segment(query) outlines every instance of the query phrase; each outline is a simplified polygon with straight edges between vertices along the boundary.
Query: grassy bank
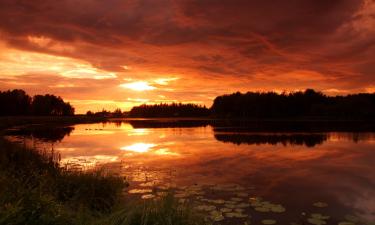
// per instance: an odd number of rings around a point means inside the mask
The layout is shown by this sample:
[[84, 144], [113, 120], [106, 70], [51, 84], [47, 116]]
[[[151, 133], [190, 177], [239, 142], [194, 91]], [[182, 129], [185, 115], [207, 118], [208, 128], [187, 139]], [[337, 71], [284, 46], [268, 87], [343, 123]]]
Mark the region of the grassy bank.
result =
[[[104, 173], [99, 170], [87, 172], [68, 171], [60, 167], [54, 155], [46, 153], [42, 154], [10, 142], [0, 137], [0, 225], [22, 225], [26, 224], [37, 225], [52, 224], [79, 225], [153, 225], [157, 224], [164, 225], [196, 225], [205, 223], [203, 219], [194, 212], [186, 205], [181, 205], [170, 195], [157, 200], [125, 200], [123, 189], [128, 185], [123, 178]], [[5, 124], [1, 122], [3, 129], [18, 125], [35, 124], [71, 124], [75, 122], [96, 122], [86, 118], [72, 117], [57, 117], [53, 118], [22, 118], [18, 119], [10, 118], [1, 121], [9, 121]]]

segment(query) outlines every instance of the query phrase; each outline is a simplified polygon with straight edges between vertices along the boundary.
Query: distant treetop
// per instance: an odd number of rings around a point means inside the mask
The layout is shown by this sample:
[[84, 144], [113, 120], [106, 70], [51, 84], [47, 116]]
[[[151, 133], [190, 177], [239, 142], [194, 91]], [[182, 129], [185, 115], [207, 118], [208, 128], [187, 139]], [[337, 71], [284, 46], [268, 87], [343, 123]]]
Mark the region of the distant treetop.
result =
[[48, 94], [44, 95], [35, 95], [34, 97], [30, 97], [24, 90], [15, 89], [1, 92], [0, 90], [0, 105], [2, 106], [0, 112], [0, 116], [18, 116], [22, 115], [45, 116], [63, 116], [74, 115], [74, 108], [69, 104], [71, 103], [64, 102], [62, 98], [57, 96]]

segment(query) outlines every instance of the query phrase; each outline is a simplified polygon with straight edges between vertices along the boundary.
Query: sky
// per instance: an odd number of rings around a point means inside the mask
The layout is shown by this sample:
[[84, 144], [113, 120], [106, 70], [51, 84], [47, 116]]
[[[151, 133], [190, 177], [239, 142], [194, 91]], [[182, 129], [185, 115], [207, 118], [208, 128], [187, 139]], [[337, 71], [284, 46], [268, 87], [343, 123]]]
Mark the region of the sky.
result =
[[176, 102], [190, 102], [210, 106], [215, 96], [240, 91], [266, 91], [287, 92], [313, 88], [329, 95], [340, 95], [362, 92], [375, 92], [375, 0], [78, 0], [0, 0], [0, 90], [20, 88], [32, 95], [49, 93], [61, 96], [75, 107], [77, 113], [84, 113], [88, 110], [97, 111], [104, 108], [112, 110], [118, 107], [127, 111], [133, 106], [145, 103]]

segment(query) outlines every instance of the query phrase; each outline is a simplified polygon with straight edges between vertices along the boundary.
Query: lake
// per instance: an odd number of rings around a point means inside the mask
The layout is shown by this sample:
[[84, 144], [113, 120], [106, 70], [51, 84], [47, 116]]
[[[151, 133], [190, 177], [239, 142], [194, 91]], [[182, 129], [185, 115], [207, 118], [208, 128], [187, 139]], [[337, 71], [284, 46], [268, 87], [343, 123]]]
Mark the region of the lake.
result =
[[290, 129], [286, 126], [278, 124], [275, 129], [270, 129], [271, 125], [263, 126], [239, 123], [229, 123], [213, 124], [207, 121], [161, 121], [134, 120], [56, 127], [37, 125], [21, 127], [9, 130], [8, 138], [43, 152], [54, 151], [60, 159], [61, 165], [73, 170], [87, 170], [100, 167], [104, 170], [126, 177], [130, 183], [128, 191], [129, 195], [141, 198], [152, 198], [163, 193], [168, 188], [173, 189], [177, 198], [194, 203], [199, 210], [211, 212], [215, 209], [223, 212], [224, 218], [216, 217], [220, 224], [247, 223], [257, 224], [261, 221], [271, 224], [276, 220], [278, 224], [337, 224], [343, 221], [361, 224], [357, 221], [375, 221], [375, 133], [365, 129], [352, 131], [348, 129], [307, 126], [298, 126], [302, 129]]

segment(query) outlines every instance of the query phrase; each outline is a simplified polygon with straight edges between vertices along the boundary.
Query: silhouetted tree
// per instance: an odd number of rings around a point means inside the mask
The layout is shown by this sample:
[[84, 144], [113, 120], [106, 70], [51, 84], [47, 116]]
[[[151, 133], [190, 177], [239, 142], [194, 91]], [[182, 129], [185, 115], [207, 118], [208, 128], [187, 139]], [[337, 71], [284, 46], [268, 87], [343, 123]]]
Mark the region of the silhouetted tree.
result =
[[359, 94], [344, 96], [329, 97], [312, 89], [308, 89], [303, 92], [285, 93], [279, 94], [272, 92], [267, 92], [263, 93], [257, 92], [248, 92], [244, 94], [238, 92], [228, 95], [219, 96], [215, 99], [211, 109], [212, 115], [220, 117], [239, 118], [284, 118], [307, 117], [349, 118], [375, 118], [375, 94]]
[[56, 115], [60, 116], [65, 115], [74, 115], [74, 108], [68, 103], [64, 102], [62, 98], [52, 95], [37, 95], [32, 98], [28, 95], [22, 90], [15, 89], [11, 91], [10, 90], [2, 92], [0, 90], [0, 103], [1, 107], [0, 114], [2, 116], [8, 116], [31, 115], [43, 116]]
[[25, 93], [25, 91], [17, 89], [11, 91], [9, 90], [4, 92], [0, 92], [0, 104], [1, 106], [0, 115], [4, 116], [9, 115], [26, 115], [30, 113], [31, 97]]
[[145, 104], [140, 106], [133, 107], [129, 113], [129, 117], [197, 117], [208, 116], [210, 113], [208, 109], [204, 106], [193, 104], [171, 103], [172, 104], [162, 103], [161, 104], [149, 105]]
[[32, 105], [31, 106], [33, 115], [37, 115], [44, 116], [51, 115], [60, 116], [73, 115], [74, 113], [74, 109], [69, 103], [65, 103], [61, 97], [54, 96], [54, 95], [47, 94], [45, 95], [37, 95], [33, 97]]

